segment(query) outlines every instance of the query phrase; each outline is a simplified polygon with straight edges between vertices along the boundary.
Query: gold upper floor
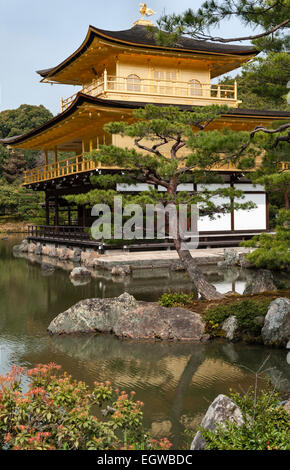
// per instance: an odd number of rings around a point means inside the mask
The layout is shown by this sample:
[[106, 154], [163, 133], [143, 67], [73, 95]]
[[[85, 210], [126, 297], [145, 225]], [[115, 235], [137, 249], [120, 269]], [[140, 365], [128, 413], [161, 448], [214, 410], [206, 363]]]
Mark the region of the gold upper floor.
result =
[[[152, 67], [132, 67], [128, 66], [118, 67], [109, 74], [107, 69], [98, 77], [82, 87], [82, 93], [92, 96], [104, 99], [124, 101], [160, 103], [167, 104], [195, 105], [199, 106], [215, 104], [220, 105], [224, 104], [236, 108], [241, 101], [238, 101], [237, 90], [237, 84], [231, 85], [211, 84], [209, 75], [207, 70], [201, 69], [195, 69], [181, 70], [172, 68]], [[77, 93], [65, 99], [61, 98], [60, 112], [64, 112], [73, 102], [76, 97]]]
[[[70, 56], [57, 66], [37, 72], [42, 76], [42, 82], [69, 84], [81, 87], [77, 90], [92, 96], [112, 100], [190, 105], [226, 104], [230, 107], [236, 108], [239, 104], [236, 85], [219, 85], [212, 83], [212, 79], [237, 68], [254, 57], [257, 52], [249, 46], [225, 45], [202, 41], [196, 41], [187, 37], [180, 37], [176, 46], [163, 46], [156, 42], [153, 32], [148, 31], [148, 26], [136, 22], [131, 29], [123, 31], [106, 31], [90, 26], [86, 38], [79, 48]], [[67, 109], [73, 101], [76, 94], [61, 100], [61, 111]]]

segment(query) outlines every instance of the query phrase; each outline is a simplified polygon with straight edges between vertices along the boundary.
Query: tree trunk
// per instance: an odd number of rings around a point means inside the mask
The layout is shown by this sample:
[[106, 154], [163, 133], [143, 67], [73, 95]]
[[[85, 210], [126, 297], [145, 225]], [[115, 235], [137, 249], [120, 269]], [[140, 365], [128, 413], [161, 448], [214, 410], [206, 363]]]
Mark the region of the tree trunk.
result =
[[181, 249], [181, 240], [178, 236], [178, 239], [174, 240], [175, 246], [180, 259], [190, 279], [198, 291], [204, 299], [209, 300], [220, 299], [224, 296], [218, 292], [214, 286], [207, 281], [201, 271], [192, 257], [188, 249]]

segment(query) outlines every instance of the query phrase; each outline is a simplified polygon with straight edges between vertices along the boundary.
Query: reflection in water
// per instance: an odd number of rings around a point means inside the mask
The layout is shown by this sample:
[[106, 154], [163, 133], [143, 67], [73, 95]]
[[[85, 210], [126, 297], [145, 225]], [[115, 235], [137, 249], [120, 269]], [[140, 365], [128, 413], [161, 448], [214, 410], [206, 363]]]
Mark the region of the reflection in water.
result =
[[[168, 289], [191, 289], [185, 273], [168, 273], [164, 271], [150, 271], [150, 279], [147, 270], [135, 272], [133, 276], [114, 280], [109, 275], [95, 273], [91, 283], [81, 286], [73, 286], [69, 279], [68, 271], [57, 269], [52, 276], [43, 276], [38, 262], [32, 263], [24, 259], [17, 259], [12, 256], [10, 249], [15, 240], [8, 243], [0, 242], [0, 373], [6, 372], [11, 364], [31, 365], [53, 361], [62, 365], [64, 369], [78, 379], [91, 384], [97, 380], [109, 380], [120, 389], [136, 391], [137, 398], [145, 403], [145, 424], [156, 434], [166, 435], [177, 445], [182, 443], [184, 425], [198, 425], [209, 403], [220, 393], [227, 393], [230, 387], [235, 390], [246, 389], [253, 383], [253, 376], [248, 369], [257, 370], [269, 352], [266, 348], [241, 344], [231, 344], [220, 341], [203, 344], [122, 341], [109, 335], [60, 337], [49, 337], [45, 330], [54, 316], [83, 298], [117, 296], [126, 290], [139, 299], [155, 300]], [[271, 356], [268, 365], [267, 377], [275, 384], [284, 380], [280, 385], [283, 390], [290, 391], [290, 376], [285, 351], [270, 350]], [[207, 269], [207, 276], [223, 291], [232, 290], [232, 283], [244, 287], [248, 273], [237, 270], [215, 272], [212, 267]]]

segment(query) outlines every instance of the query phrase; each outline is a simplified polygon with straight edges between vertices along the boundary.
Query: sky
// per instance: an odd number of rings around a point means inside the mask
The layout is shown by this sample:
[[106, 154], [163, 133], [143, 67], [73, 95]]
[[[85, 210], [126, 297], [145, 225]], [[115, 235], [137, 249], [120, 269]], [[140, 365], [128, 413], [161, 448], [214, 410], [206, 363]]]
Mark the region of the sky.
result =
[[[42, 104], [56, 114], [60, 111], [60, 98], [70, 96], [77, 91], [76, 87], [57, 84], [53, 85], [40, 83], [40, 77], [35, 71], [56, 66], [78, 48], [84, 39], [90, 24], [103, 29], [114, 30], [129, 29], [135, 20], [140, 18], [139, 7], [140, 0], [50, 0], [46, 2], [42, 0], [0, 0], [0, 111], [7, 109], [14, 109], [24, 103], [38, 105]], [[150, 19], [155, 20], [163, 13], [180, 13], [189, 8], [197, 9], [204, 1], [193, 0], [148, 0], [147, 5], [158, 13]], [[249, 32], [237, 19], [233, 19], [223, 24], [218, 33], [225, 37], [231, 37]]]

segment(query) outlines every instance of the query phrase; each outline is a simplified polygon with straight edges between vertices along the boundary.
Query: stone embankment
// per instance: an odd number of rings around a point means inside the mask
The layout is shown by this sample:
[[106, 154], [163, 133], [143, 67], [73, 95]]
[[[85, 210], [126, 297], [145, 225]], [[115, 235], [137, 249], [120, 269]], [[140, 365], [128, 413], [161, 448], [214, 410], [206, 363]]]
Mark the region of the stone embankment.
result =
[[[135, 269], [139, 269], [166, 268], [176, 272], [184, 270], [184, 269], [175, 250], [170, 250], [143, 252], [137, 252], [129, 253], [113, 250], [105, 254], [101, 254], [96, 250], [62, 245], [58, 246], [49, 243], [31, 242], [24, 240], [21, 244], [14, 247], [14, 251], [15, 255], [27, 254], [33, 256], [42, 256], [56, 260], [84, 265], [84, 267], [107, 271], [116, 276], [124, 276], [129, 274]], [[218, 263], [222, 263], [225, 257], [233, 260], [242, 259], [244, 254], [250, 250], [248, 248], [233, 248], [230, 252], [221, 248], [205, 249], [192, 250], [191, 254], [199, 266], [214, 265]], [[234, 252], [235, 256], [230, 254]]]

